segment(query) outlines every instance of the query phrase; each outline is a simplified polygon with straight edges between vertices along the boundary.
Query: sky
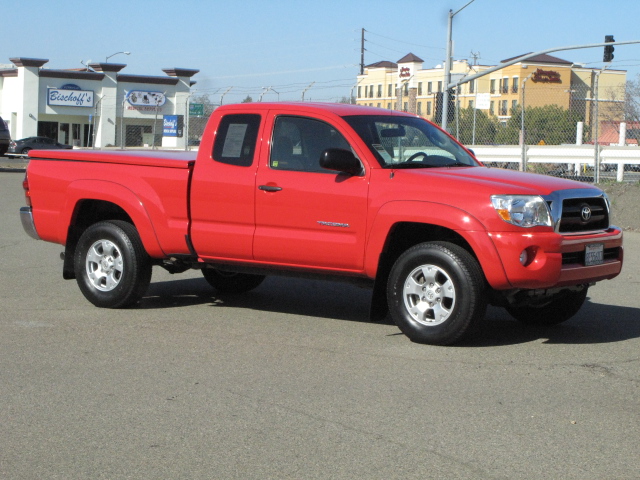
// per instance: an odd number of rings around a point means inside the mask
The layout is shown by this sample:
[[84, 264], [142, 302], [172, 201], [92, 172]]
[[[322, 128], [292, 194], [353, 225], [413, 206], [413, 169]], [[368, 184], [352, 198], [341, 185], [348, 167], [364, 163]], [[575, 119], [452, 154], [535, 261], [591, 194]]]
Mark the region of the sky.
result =
[[[47, 59], [46, 69], [80, 68], [87, 63], [104, 62], [107, 57], [118, 52], [109, 61], [128, 65], [121, 73], [165, 76], [161, 69], [178, 67], [201, 70], [194, 77], [194, 95], [207, 95], [212, 103], [237, 103], [249, 96], [255, 101], [300, 101], [337, 101], [351, 94], [360, 68], [361, 31], [365, 29], [365, 65], [382, 60], [396, 61], [411, 52], [424, 60], [424, 69], [444, 64], [447, 34], [447, 15], [450, 10], [457, 13], [453, 19], [454, 60], [477, 58], [477, 64], [494, 65], [505, 59], [528, 53], [559, 47], [598, 43], [607, 35], [613, 35], [616, 41], [640, 40], [639, 0], [472, 0], [384, 0], [208, 0], [98, 1], [94, 0], [45, 2], [41, 0], [11, 1], [10, 16], [3, 23], [3, 41], [0, 47], [0, 65], [10, 65], [10, 58], [19, 57]], [[635, 80], [640, 73], [640, 44], [616, 46], [611, 68], [628, 71], [627, 80]], [[594, 68], [603, 68], [602, 47], [551, 53], [557, 57]]]

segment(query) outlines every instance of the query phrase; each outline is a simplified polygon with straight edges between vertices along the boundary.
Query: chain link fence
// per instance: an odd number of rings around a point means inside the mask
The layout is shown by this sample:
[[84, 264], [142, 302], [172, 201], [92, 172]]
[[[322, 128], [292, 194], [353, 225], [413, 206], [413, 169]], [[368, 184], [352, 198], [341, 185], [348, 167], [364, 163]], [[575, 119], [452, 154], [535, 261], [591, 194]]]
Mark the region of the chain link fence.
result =
[[625, 87], [595, 87], [581, 86], [571, 87], [546, 85], [542, 88], [524, 83], [518, 87], [500, 93], [513, 94], [492, 96], [488, 109], [476, 109], [471, 99], [457, 95], [449, 119], [448, 130], [461, 142], [474, 150], [479, 159], [490, 166], [568, 177], [589, 182], [607, 179], [636, 181], [640, 180], [640, 121], [635, 121], [635, 103]]
[[[567, 177], [589, 182], [596, 182], [607, 179], [622, 181], [640, 181], [640, 120], [623, 120], [636, 118], [634, 102], [625, 87], [575, 88], [569, 89], [565, 86], [535, 86], [525, 81], [518, 89], [511, 87], [511, 96], [504, 95], [492, 96], [488, 109], [476, 109], [472, 98], [457, 95], [450, 110], [448, 130], [463, 144], [473, 149], [479, 159], [489, 166]], [[152, 105], [134, 108], [124, 101], [121, 106], [123, 114], [116, 136], [117, 148], [172, 148], [163, 141], [165, 119], [161, 108]], [[179, 113], [178, 132], [181, 139], [173, 149], [195, 150], [199, 147], [209, 117], [218, 106], [204, 96], [189, 99], [172, 110]]]

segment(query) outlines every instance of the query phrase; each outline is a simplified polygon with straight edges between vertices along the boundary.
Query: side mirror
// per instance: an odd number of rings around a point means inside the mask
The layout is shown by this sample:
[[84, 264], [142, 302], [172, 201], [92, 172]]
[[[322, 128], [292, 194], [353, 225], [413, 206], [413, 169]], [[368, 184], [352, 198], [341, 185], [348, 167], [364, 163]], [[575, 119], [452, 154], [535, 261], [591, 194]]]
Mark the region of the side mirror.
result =
[[330, 148], [323, 151], [320, 158], [320, 166], [325, 169], [332, 170], [351, 175], [358, 176], [363, 174], [363, 168], [360, 162], [351, 151], [337, 148]]

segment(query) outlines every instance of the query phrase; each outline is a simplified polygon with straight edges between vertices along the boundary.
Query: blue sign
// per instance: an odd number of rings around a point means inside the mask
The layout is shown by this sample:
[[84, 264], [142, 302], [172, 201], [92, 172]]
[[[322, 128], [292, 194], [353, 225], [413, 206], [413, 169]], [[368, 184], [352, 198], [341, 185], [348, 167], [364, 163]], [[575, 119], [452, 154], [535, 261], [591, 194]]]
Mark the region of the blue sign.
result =
[[178, 130], [179, 124], [178, 115], [163, 115], [163, 136], [168, 137], [178, 137]]

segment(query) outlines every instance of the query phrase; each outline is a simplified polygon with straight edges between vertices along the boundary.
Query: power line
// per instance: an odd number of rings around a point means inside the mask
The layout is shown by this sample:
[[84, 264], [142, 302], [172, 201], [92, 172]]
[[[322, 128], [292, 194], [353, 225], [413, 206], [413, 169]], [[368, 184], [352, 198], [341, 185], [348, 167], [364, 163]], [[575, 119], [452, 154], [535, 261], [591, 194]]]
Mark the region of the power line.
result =
[[373, 32], [366, 30], [366, 32], [379, 37], [384, 38], [388, 40], [409, 45], [432, 49], [442, 51], [446, 50], [445, 49], [440, 47], [435, 47], [427, 45], [420, 44], [409, 42], [404, 41], [396, 39]]

